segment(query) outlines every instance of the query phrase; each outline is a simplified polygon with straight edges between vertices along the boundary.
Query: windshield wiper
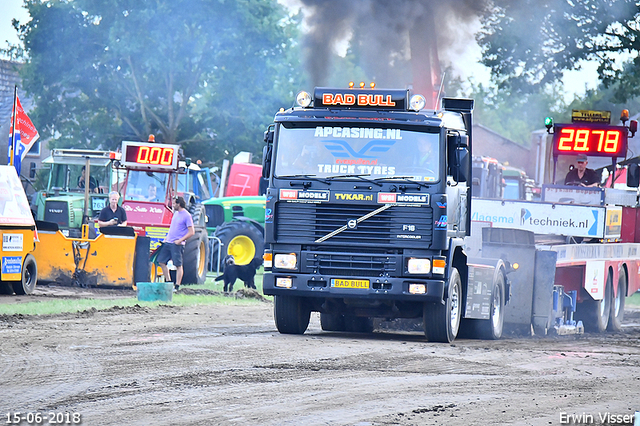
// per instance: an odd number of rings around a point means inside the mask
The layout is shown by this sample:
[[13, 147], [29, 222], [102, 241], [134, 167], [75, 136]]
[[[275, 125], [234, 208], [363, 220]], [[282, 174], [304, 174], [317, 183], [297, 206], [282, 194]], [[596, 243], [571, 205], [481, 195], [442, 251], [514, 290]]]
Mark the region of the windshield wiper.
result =
[[422, 187], [428, 188], [430, 184], [426, 184], [420, 181], [416, 181], [414, 176], [389, 176], [391, 177], [386, 177], [376, 178], [376, 180], [393, 180], [398, 179], [403, 180]]
[[279, 179], [287, 179], [296, 178], [305, 179], [309, 179], [321, 182], [329, 185], [332, 183], [327, 180], [316, 176], [317, 175], [311, 174], [299, 174], [297, 175], [289, 175], [275, 176]]
[[357, 178], [363, 181], [365, 181], [369, 183], [372, 183], [378, 186], [383, 186], [383, 185], [375, 180], [365, 178], [365, 176], [370, 176], [370, 174], [346, 174], [348, 175], [344, 175], [328, 176], [327, 179], [333, 180], [331, 179], [350, 178]]

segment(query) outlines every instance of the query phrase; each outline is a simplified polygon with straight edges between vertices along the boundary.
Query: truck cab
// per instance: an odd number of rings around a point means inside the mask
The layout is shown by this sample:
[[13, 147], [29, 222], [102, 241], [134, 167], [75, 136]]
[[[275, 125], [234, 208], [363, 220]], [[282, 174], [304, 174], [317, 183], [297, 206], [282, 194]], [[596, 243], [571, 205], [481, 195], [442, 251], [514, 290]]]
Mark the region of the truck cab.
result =
[[[367, 331], [373, 318], [423, 318], [426, 337], [433, 341], [452, 341], [457, 334], [464, 311], [469, 264], [463, 249], [463, 239], [469, 232], [470, 218], [471, 126], [472, 100], [444, 98], [441, 111], [424, 110], [424, 98], [404, 90], [350, 89], [316, 88], [313, 95], [303, 92], [298, 95], [299, 106], [277, 113], [273, 124], [266, 133], [263, 170], [269, 181], [265, 219], [265, 256], [264, 293], [275, 296], [275, 319], [278, 330], [284, 333], [304, 333], [308, 325], [310, 311], [320, 312], [323, 330]], [[485, 267], [478, 264], [477, 276], [489, 277], [489, 293], [497, 273], [496, 263]], [[505, 282], [502, 278], [501, 302], [503, 306]]]

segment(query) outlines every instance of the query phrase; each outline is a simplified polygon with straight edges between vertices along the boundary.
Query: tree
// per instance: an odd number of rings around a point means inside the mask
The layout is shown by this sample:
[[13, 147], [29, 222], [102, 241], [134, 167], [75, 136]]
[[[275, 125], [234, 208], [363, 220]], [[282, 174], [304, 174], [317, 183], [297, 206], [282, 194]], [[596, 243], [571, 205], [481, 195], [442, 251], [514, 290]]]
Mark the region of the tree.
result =
[[182, 144], [187, 154], [209, 161], [234, 154], [241, 150], [261, 152], [263, 132], [277, 109], [293, 98], [295, 82], [289, 76], [299, 74], [295, 42], [298, 23], [274, 0], [25, 0], [32, 20], [24, 25], [16, 25], [25, 47], [23, 75], [25, 89], [33, 95], [36, 105], [33, 115], [53, 140], [53, 146], [116, 148], [123, 139], [145, 140], [149, 134], [156, 134], [159, 142]]
[[[627, 97], [640, 94], [640, 61], [638, 57], [640, 42], [638, 36], [640, 29], [640, 10], [635, 1], [626, 0], [523, 0], [516, 2], [505, 0], [494, 0], [495, 8], [483, 18], [483, 30], [477, 38], [484, 50], [483, 63], [491, 68], [499, 87], [518, 93], [538, 92], [542, 86], [561, 80], [563, 71], [579, 68], [581, 60], [597, 60], [600, 64], [599, 72], [603, 82], [609, 85], [619, 80], [624, 73], [631, 79], [624, 89]], [[621, 69], [619, 63], [620, 53], [632, 56], [635, 66]]]

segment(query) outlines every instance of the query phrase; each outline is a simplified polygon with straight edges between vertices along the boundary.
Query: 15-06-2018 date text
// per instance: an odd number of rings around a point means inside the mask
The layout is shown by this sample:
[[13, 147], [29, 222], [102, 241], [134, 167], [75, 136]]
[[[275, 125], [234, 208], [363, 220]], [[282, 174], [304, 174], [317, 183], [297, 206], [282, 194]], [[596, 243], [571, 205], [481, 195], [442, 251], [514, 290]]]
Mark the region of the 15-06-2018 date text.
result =
[[5, 424], [49, 425], [57, 424], [60, 425], [76, 425], [81, 424], [82, 420], [81, 414], [76, 412], [58, 412], [50, 411], [46, 412], [7, 412]]

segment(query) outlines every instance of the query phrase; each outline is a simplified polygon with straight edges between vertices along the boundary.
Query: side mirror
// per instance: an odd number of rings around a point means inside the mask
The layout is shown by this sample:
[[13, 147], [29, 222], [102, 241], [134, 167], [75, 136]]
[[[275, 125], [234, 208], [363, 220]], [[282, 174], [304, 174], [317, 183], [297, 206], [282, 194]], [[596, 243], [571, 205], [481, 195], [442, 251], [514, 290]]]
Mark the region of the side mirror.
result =
[[468, 135], [450, 134], [447, 138], [448, 161], [449, 165], [449, 174], [458, 182], [466, 182], [470, 180], [471, 162], [468, 147]]
[[640, 167], [637, 163], [629, 164], [627, 171], [627, 186], [637, 188], [640, 186]]
[[453, 175], [457, 182], [467, 182], [470, 177], [470, 156], [467, 147], [457, 147], [456, 152], [456, 157], [457, 163], [455, 167], [456, 172]]
[[262, 170], [262, 177], [266, 179], [270, 176], [271, 159], [272, 153], [272, 146], [273, 145], [269, 144], [264, 147], [263, 147]]

